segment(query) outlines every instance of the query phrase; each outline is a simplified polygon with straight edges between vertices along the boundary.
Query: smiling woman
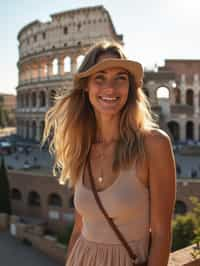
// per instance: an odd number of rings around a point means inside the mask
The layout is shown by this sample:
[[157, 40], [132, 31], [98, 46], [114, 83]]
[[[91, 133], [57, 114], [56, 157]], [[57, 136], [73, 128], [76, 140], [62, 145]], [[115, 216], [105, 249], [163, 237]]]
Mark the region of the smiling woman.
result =
[[[61, 174], [60, 179], [62, 183], [69, 181], [69, 185], [74, 188], [75, 222], [68, 249], [66, 266], [128, 266], [132, 265], [149, 266], [166, 266], [170, 252], [171, 234], [170, 226], [175, 198], [175, 167], [170, 140], [166, 133], [158, 129], [157, 124], [153, 121], [149, 103], [142, 89], [143, 79], [143, 69], [140, 63], [126, 59], [122, 47], [115, 43], [104, 42], [96, 45], [89, 50], [74, 78], [74, 89], [67, 94], [57, 98], [56, 104], [47, 113], [43, 141], [51, 134], [50, 151], [55, 153], [55, 167], [61, 168]], [[52, 128], [54, 132], [52, 137]]]

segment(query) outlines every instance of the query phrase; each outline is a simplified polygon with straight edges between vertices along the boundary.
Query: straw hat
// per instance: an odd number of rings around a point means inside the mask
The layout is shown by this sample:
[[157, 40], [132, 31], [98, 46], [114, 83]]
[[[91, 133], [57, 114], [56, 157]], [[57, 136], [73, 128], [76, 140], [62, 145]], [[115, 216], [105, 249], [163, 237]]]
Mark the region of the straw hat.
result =
[[80, 79], [88, 77], [93, 74], [102, 70], [109, 69], [107, 68], [119, 67], [127, 70], [130, 74], [134, 76], [135, 82], [137, 87], [142, 87], [143, 83], [143, 75], [144, 77], [143, 69], [142, 65], [138, 62], [130, 60], [114, 58], [107, 58], [102, 60], [85, 71], [83, 72], [77, 72], [74, 77], [75, 82], [78, 82]]

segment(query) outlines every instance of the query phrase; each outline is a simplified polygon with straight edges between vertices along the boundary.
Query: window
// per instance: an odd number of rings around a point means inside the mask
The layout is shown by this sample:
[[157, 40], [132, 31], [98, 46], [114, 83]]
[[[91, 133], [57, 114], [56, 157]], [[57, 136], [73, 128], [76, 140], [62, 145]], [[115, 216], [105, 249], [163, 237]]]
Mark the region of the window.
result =
[[44, 41], [45, 38], [46, 40], [46, 33], [44, 31], [42, 35]]
[[37, 42], [37, 35], [34, 35], [34, 42]]
[[68, 27], [64, 27], [64, 34], [67, 35], [68, 33]]
[[80, 31], [81, 29], [81, 23], [79, 22], [77, 26], [77, 30]]

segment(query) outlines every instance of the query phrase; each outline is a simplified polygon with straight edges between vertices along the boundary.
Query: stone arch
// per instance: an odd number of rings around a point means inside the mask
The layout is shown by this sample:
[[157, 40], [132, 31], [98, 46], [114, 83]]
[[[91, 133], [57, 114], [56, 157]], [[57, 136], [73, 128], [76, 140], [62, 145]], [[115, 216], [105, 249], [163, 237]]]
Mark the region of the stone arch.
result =
[[194, 94], [192, 89], [188, 89], [186, 92], [186, 104], [191, 105], [189, 106], [193, 106], [194, 98]]
[[84, 55], [79, 55], [76, 60], [77, 65], [77, 69], [78, 69], [83, 61], [84, 57]]
[[23, 93], [21, 96], [22, 106], [23, 109], [25, 106], [25, 95]]
[[15, 188], [12, 188], [11, 193], [11, 199], [14, 200], [22, 200], [22, 195], [19, 189]]
[[169, 121], [167, 124], [169, 130], [172, 136], [174, 141], [179, 141], [180, 139], [180, 127], [178, 123], [179, 122], [173, 121]]
[[180, 89], [176, 87], [174, 90], [174, 92], [175, 104], [180, 104], [181, 102], [181, 93]]
[[43, 72], [45, 79], [48, 75], [48, 64], [46, 62], [43, 67], [44, 69], [43, 68]]
[[56, 193], [51, 193], [48, 197], [48, 206], [58, 207], [62, 207], [62, 200], [60, 196]]
[[32, 92], [31, 97], [31, 101], [32, 105], [31, 103], [32, 107], [36, 107], [36, 103], [37, 101], [36, 96], [36, 92], [34, 92], [36, 91]]
[[39, 127], [40, 139], [42, 139], [44, 129], [45, 123], [43, 119], [40, 123]]
[[28, 107], [29, 105], [29, 94], [27, 92], [25, 95], [25, 106]]
[[32, 139], [36, 139], [37, 129], [36, 121], [34, 119], [32, 122]]
[[64, 72], [71, 72], [71, 58], [68, 56], [67, 55], [64, 59]]
[[29, 120], [27, 120], [26, 123], [26, 138], [27, 138], [31, 137], [29, 135]]
[[40, 91], [39, 94], [39, 106], [41, 107], [45, 107], [46, 103], [46, 95], [44, 91]]
[[35, 191], [31, 191], [30, 193], [29, 191], [28, 198], [28, 205], [31, 206], [39, 206], [41, 205], [40, 198], [39, 192], [38, 194], [36, 191]]
[[187, 211], [187, 207], [185, 203], [184, 202], [180, 200], [176, 200], [175, 207], [175, 214], [182, 214], [182, 215], [186, 213]]
[[50, 95], [49, 102], [50, 106], [53, 106], [54, 104], [55, 98], [54, 98], [56, 94], [56, 91], [54, 89], [50, 91]]
[[161, 86], [157, 88], [156, 91], [156, 95], [157, 99], [161, 98], [165, 98], [169, 99], [169, 88], [168, 88], [165, 86]]
[[52, 62], [53, 70], [53, 75], [58, 75], [58, 59], [56, 58], [55, 59], [54, 58]]
[[186, 139], [189, 140], [193, 140], [194, 138], [194, 125], [193, 121], [188, 121], [186, 124]]

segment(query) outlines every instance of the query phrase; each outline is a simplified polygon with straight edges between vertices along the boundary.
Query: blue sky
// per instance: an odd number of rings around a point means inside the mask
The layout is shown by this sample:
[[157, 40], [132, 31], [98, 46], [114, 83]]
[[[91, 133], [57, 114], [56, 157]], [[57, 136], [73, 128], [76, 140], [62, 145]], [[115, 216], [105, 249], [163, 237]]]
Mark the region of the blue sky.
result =
[[124, 34], [125, 50], [129, 58], [138, 60], [147, 68], [153, 67], [156, 64], [162, 65], [165, 59], [200, 59], [200, 21], [199, 17], [200, 7], [200, 0], [148, 0], [106, 0], [102, 1], [96, 0], [61, 0], [57, 1], [43, 0], [5, 0], [0, 2], [0, 22], [1, 44], [0, 55], [1, 59], [0, 70], [0, 75], [1, 81], [0, 92], [11, 93], [16, 94], [15, 88], [18, 81], [18, 73], [16, 64], [18, 59], [18, 49], [17, 34], [22, 27], [34, 20], [46, 21], [50, 20], [50, 15], [62, 11], [87, 6], [102, 5], [109, 11], [118, 34]]

